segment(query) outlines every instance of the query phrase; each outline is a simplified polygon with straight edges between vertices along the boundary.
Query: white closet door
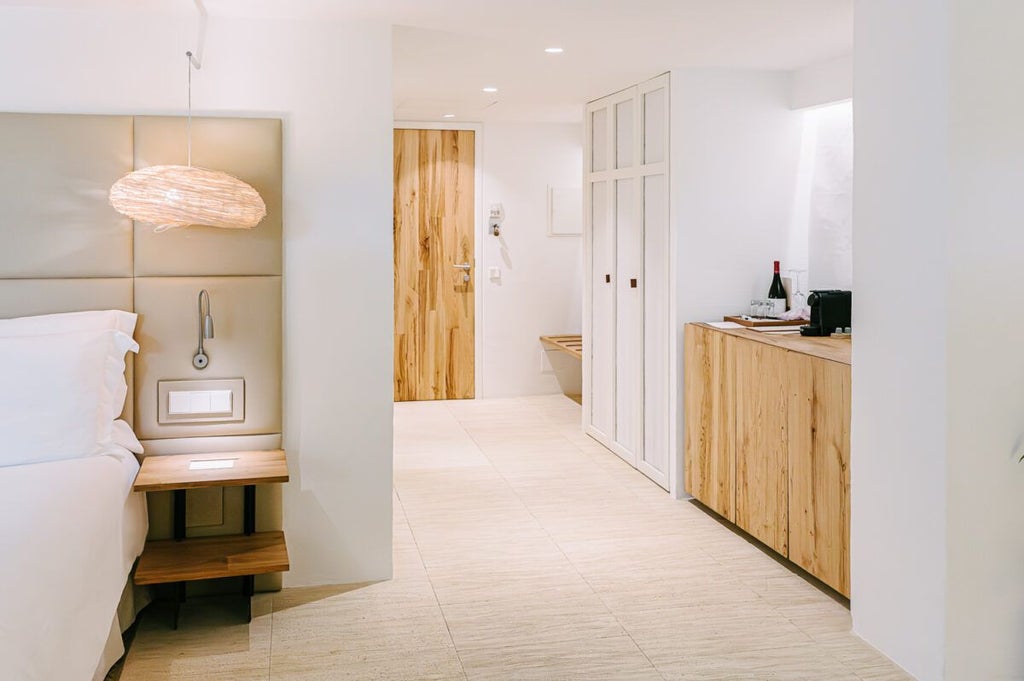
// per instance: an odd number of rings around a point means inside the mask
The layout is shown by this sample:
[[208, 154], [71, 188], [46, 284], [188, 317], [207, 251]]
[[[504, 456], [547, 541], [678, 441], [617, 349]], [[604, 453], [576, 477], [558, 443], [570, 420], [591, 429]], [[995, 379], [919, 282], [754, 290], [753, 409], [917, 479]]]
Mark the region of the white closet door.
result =
[[642, 176], [643, 261], [646, 283], [643, 318], [644, 356], [643, 414], [644, 426], [644, 442], [637, 465], [638, 469], [665, 489], [670, 488], [670, 465], [673, 449], [671, 440], [673, 411], [670, 394], [671, 371], [672, 333], [669, 321], [672, 303], [670, 269], [669, 180], [668, 176], [669, 140], [668, 136], [669, 114], [668, 75], [645, 82], [639, 86], [638, 101], [641, 107], [643, 156], [641, 171]]
[[609, 447], [614, 440], [615, 424], [615, 224], [612, 213], [614, 197], [609, 176], [614, 151], [611, 109], [607, 102], [590, 105], [587, 115], [587, 147], [589, 151], [586, 161], [587, 178], [585, 196], [586, 224], [589, 233], [586, 240], [588, 313], [584, 320], [584, 424], [587, 432]]
[[591, 103], [588, 108], [585, 162], [587, 278], [584, 323], [584, 422], [587, 432], [664, 488], [669, 489], [674, 433], [672, 396], [672, 287], [669, 212], [669, 112], [668, 79], [666, 75]]
[[614, 223], [610, 215], [611, 198], [607, 181], [592, 182], [590, 193], [590, 205], [592, 212], [592, 319], [590, 333], [585, 341], [590, 345], [591, 378], [589, 395], [590, 426], [598, 432], [594, 434], [607, 443], [613, 440], [615, 429], [614, 405], [615, 383], [615, 242]]
[[643, 444], [643, 412], [644, 322], [643, 230], [641, 222], [637, 218], [637, 206], [636, 197], [639, 178], [616, 179], [616, 269], [618, 273], [616, 288], [616, 381], [615, 402], [616, 425], [615, 434], [616, 452], [633, 466], [637, 466]]
[[644, 296], [643, 227], [640, 202], [641, 183], [635, 172], [640, 164], [642, 151], [638, 131], [640, 112], [635, 87], [612, 96], [611, 101], [614, 121], [615, 179], [616, 267], [617, 275], [615, 321], [616, 329], [615, 444], [614, 451], [635, 467], [642, 457], [644, 408], [643, 400], [644, 345], [643, 334]]

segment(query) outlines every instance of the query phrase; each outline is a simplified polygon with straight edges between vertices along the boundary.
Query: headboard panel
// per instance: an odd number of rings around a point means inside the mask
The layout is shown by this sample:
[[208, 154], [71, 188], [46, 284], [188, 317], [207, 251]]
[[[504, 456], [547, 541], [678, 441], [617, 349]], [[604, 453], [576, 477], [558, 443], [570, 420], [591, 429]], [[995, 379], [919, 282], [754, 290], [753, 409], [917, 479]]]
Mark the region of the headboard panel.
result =
[[[115, 180], [137, 167], [185, 163], [185, 119], [162, 117], [0, 114], [0, 318], [94, 309], [121, 309], [138, 312], [140, 353], [126, 371], [130, 391], [125, 413], [150, 455], [278, 447], [281, 439], [282, 251], [282, 140], [280, 119], [193, 118], [193, 163], [233, 174], [258, 189], [267, 205], [268, 217], [252, 231], [193, 227], [154, 234], [152, 225], [134, 224], [108, 206], [108, 190]], [[245, 379], [244, 420], [218, 423], [159, 424], [157, 414], [157, 381], [222, 378]], [[191, 535], [239, 533], [241, 521], [216, 489], [189, 495]], [[205, 342], [211, 365], [201, 372], [192, 367], [198, 332], [197, 294], [203, 287], [210, 292], [216, 338]], [[257, 525], [265, 530], [281, 528], [279, 485], [261, 487]], [[169, 499], [153, 493], [150, 497], [151, 538], [169, 535]], [[277, 586], [280, 580], [269, 574], [257, 581], [261, 588]]]
[[[107, 308], [135, 310], [140, 316], [136, 337], [141, 347], [134, 371], [126, 372], [136, 407], [134, 425], [140, 440], [207, 437], [281, 434], [281, 271], [282, 267], [281, 120], [246, 118], [192, 118], [193, 163], [228, 172], [255, 186], [267, 203], [268, 217], [252, 231], [195, 227], [154, 234], [152, 225], [134, 224], [108, 206], [108, 190], [115, 180], [135, 168], [187, 161], [184, 118], [39, 114], [0, 114], [0, 311], [0, 317]], [[157, 416], [157, 381], [213, 378], [245, 379], [245, 420], [221, 423], [159, 424]], [[212, 363], [204, 371], [195, 370], [190, 362], [198, 342], [196, 296], [203, 287], [210, 291], [216, 334], [206, 345]], [[132, 417], [131, 396], [125, 414]]]
[[107, 205], [107, 193], [113, 181], [133, 169], [133, 119], [125, 116], [88, 116], [5, 114], [0, 121], [0, 230], [4, 249], [0, 250], [0, 278], [132, 277], [133, 273], [132, 250], [132, 221], [114, 211]]

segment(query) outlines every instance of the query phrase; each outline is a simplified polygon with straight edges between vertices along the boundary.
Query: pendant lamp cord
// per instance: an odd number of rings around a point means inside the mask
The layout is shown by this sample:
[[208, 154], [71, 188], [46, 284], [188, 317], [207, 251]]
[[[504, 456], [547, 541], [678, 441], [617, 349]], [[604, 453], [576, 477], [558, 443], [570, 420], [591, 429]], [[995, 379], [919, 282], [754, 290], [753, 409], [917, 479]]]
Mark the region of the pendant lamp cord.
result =
[[186, 54], [188, 58], [188, 76], [187, 116], [187, 166], [192, 167], [192, 141], [191, 132], [192, 114], [191, 110], [192, 106], [191, 94], [192, 80], [193, 56], [191, 51], [187, 51]]

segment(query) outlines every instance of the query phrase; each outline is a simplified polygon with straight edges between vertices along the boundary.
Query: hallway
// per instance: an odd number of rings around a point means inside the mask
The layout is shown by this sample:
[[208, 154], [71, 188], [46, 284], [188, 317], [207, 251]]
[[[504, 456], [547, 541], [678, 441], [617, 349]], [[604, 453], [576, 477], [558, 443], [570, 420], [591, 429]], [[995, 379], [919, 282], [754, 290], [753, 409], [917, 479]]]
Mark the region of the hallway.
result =
[[561, 395], [513, 399], [402, 403], [395, 405], [395, 580], [371, 585], [298, 589], [256, 596], [252, 625], [239, 623], [237, 608], [190, 601], [181, 629], [171, 632], [161, 610], [145, 615], [121, 679], [426, 680], [598, 680], [761, 681], [769, 679], [812, 681], [900, 681], [910, 678], [851, 633], [849, 610], [692, 504], [675, 500], [580, 432], [580, 407]]
[[459, 660], [469, 679], [741, 679], [892, 680], [908, 678], [849, 632], [848, 610], [689, 502], [678, 502], [580, 432], [580, 407], [559, 395], [531, 398], [395, 405], [396, 570], [400, 577], [427, 574]]

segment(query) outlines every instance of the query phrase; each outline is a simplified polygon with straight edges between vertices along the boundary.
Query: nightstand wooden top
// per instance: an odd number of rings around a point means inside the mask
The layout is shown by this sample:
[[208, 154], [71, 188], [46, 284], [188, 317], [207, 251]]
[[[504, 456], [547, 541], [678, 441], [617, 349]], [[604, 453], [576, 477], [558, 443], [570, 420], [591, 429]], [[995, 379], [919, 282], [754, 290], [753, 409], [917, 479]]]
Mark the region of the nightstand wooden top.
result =
[[133, 491], [158, 491], [287, 482], [289, 478], [285, 452], [280, 450], [246, 451], [173, 455], [154, 455], [144, 458], [133, 487]]

